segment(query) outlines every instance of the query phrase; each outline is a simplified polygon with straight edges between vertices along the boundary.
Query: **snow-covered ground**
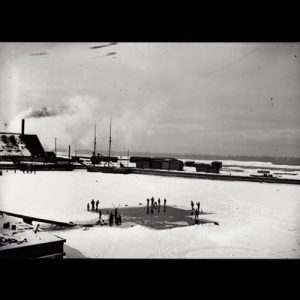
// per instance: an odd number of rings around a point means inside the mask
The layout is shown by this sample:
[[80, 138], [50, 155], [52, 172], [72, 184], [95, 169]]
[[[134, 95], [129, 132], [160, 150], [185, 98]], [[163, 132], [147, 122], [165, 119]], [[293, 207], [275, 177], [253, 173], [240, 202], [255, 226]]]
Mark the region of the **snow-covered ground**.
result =
[[197, 179], [166, 177], [133, 174], [125, 175], [117, 174], [89, 173], [83, 170], [70, 172], [38, 172], [34, 174], [24, 174], [18, 170], [16, 174], [12, 171], [4, 172], [0, 179], [0, 209], [17, 213], [63, 221], [84, 222], [97, 221], [97, 215], [86, 211], [86, 205], [91, 199], [100, 200], [100, 207], [125, 206], [138, 206], [140, 202], [146, 203], [147, 197], [167, 198], [167, 204], [186, 209], [190, 209], [190, 201], [201, 202], [201, 209], [212, 213], [208, 218], [220, 222], [219, 226], [208, 224], [161, 230], [157, 230], [138, 225], [127, 228], [94, 227], [87, 230], [77, 229], [55, 231], [55, 234], [67, 239], [67, 245], [78, 250], [88, 257], [117, 258], [300, 258], [300, 186], [296, 185], [244, 182], [233, 181], [233, 182]]

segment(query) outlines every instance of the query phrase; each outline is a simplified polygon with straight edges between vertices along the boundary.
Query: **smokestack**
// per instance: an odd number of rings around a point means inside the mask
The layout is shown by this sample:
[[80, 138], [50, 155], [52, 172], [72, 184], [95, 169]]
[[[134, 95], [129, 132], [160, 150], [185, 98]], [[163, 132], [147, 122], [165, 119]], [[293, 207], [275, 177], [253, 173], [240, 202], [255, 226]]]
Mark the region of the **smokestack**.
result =
[[26, 120], [22, 119], [22, 124], [21, 131], [21, 135], [24, 135], [25, 127], [25, 121]]

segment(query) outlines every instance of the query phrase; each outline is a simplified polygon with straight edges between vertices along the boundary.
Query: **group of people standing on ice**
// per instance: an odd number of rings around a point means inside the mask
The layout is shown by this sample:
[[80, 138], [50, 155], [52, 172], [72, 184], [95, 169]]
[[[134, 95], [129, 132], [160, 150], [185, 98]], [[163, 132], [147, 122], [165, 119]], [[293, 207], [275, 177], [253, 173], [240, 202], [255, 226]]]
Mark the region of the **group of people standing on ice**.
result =
[[[154, 210], [157, 210], [159, 214], [160, 213], [161, 203], [161, 201], [159, 197], [157, 201], [157, 203], [154, 198], [153, 196], [150, 200], [148, 197], [147, 202], [147, 214], [149, 213], [150, 203], [151, 200], [151, 214], [155, 213], [154, 212]], [[165, 197], [164, 202], [164, 212], [166, 212], [166, 203], [167, 201]]]
[[[99, 207], [100, 201], [98, 200], [95, 202], [93, 198], [90, 204], [89, 202], [87, 205], [87, 211], [94, 211], [99, 213], [99, 220], [97, 224], [99, 224], [102, 226], [103, 224], [107, 225], [107, 223], [104, 223], [102, 219], [102, 212], [100, 208]], [[113, 226], [114, 221], [117, 226], [122, 224], [122, 218], [118, 211], [117, 207], [113, 215], [112, 211], [109, 215], [109, 220], [108, 218], [109, 226]]]
[[103, 223], [102, 220], [102, 212], [100, 208], [99, 207], [100, 201], [98, 200], [95, 202], [93, 198], [90, 205], [90, 203], [87, 204], [87, 211], [94, 211], [99, 213], [99, 219], [98, 224], [101, 224], [101, 227]]
[[200, 212], [200, 209], [200, 202], [198, 202], [196, 203], [197, 207], [198, 208], [194, 209], [194, 203], [195, 202], [191, 201], [191, 206], [192, 210], [191, 215], [195, 215], [195, 223], [197, 219], [198, 221], [199, 219], [199, 215], [201, 211], [201, 213], [203, 213], [202, 208]]
[[115, 223], [118, 227], [118, 225], [122, 225], [122, 218], [120, 214], [119, 215], [118, 210], [116, 207], [115, 212], [113, 215], [112, 211], [109, 216], [109, 226], [113, 226], [114, 220], [115, 222]]
[[100, 201], [98, 199], [95, 203], [94, 199], [92, 199], [91, 204], [91, 206], [89, 202], [87, 205], [87, 209], [89, 212], [91, 208], [92, 211], [94, 211], [98, 212], [98, 209]]

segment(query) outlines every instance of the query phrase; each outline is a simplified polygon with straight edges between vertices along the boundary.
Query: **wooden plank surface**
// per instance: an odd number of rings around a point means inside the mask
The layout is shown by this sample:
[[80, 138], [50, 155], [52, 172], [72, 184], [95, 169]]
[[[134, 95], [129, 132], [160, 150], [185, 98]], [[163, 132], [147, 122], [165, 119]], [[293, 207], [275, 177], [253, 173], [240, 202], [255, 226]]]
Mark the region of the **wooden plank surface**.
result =
[[1, 210], [0, 209], [0, 213], [4, 213], [4, 214], [12, 216], [17, 217], [24, 219], [38, 222], [54, 224], [56, 225], [72, 227], [76, 225], [75, 223], [69, 223], [52, 220], [39, 218], [34, 217], [25, 215], [19, 214], [14, 213]]

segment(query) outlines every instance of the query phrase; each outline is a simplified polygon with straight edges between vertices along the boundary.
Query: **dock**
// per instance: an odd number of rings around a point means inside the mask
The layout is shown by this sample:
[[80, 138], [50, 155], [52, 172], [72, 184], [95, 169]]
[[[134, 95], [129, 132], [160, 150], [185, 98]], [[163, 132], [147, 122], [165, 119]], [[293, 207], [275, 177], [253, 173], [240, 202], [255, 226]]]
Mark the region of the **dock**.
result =
[[215, 174], [201, 173], [197, 173], [178, 171], [159, 170], [149, 169], [127, 168], [128, 172], [127, 174], [136, 174], [151, 175], [162, 176], [181, 177], [185, 178], [206, 179], [215, 180], [238, 181], [242, 181], [266, 183], [292, 184], [300, 184], [300, 179], [288, 179], [272, 177], [261, 176], [257, 177], [244, 176], [230, 175]]
[[24, 215], [22, 214], [18, 214], [1, 210], [0, 209], [0, 214], [4, 214], [15, 217], [23, 219], [24, 222], [31, 225], [33, 221], [44, 223], [52, 224], [65, 227], [72, 227], [76, 226], [76, 224], [72, 222], [66, 223], [68, 222], [64, 222], [47, 219], [39, 218], [31, 216]]
[[46, 232], [34, 229], [34, 227], [25, 223], [19, 218], [14, 217], [3, 214], [0, 217], [0, 259], [7, 259], [54, 258], [62, 258], [65, 256], [64, 245], [66, 239], [60, 237]]

